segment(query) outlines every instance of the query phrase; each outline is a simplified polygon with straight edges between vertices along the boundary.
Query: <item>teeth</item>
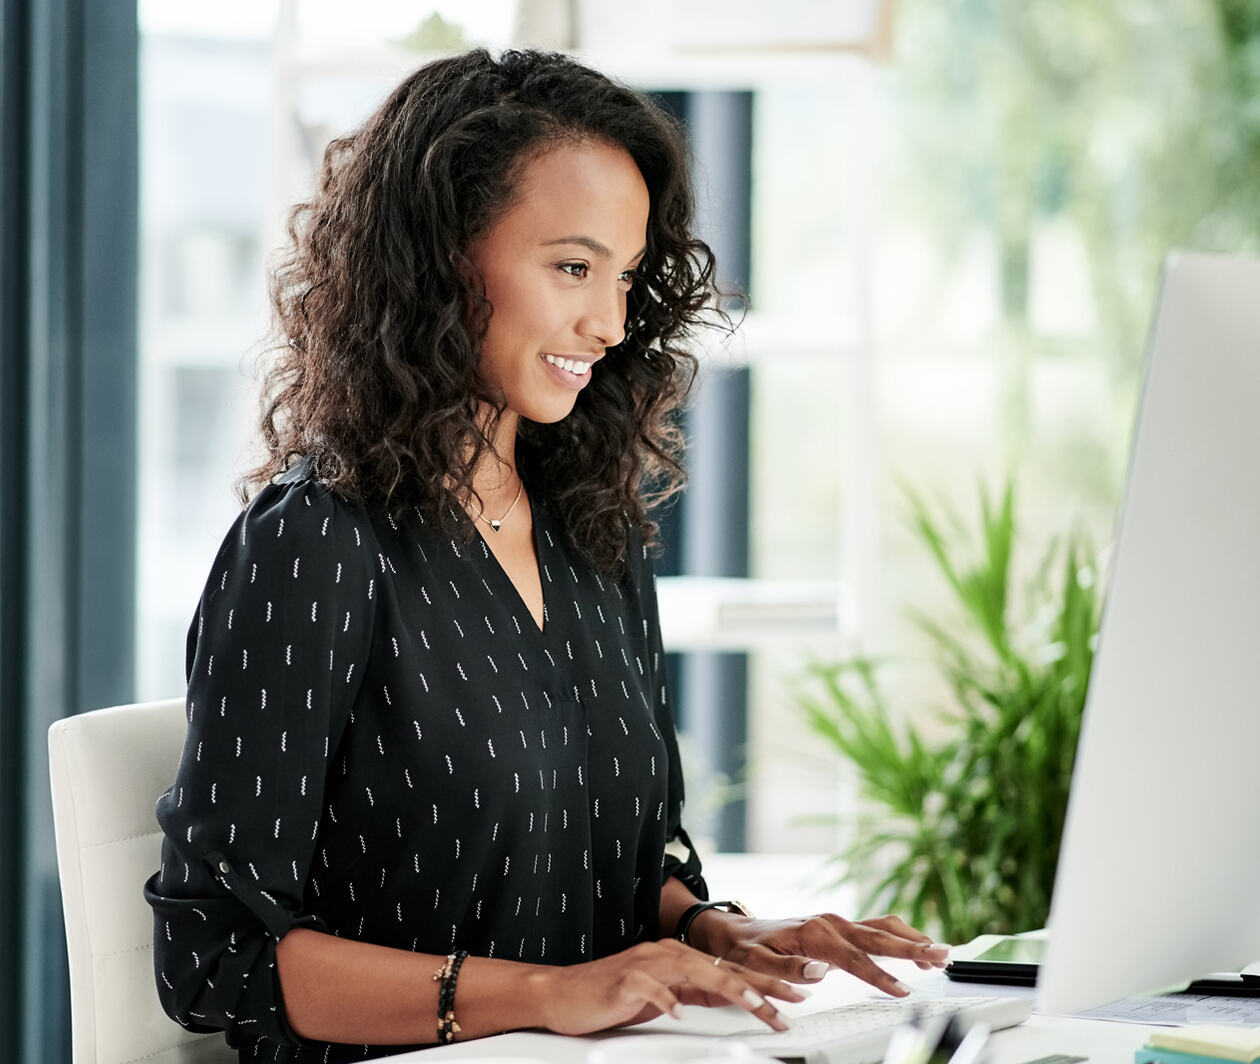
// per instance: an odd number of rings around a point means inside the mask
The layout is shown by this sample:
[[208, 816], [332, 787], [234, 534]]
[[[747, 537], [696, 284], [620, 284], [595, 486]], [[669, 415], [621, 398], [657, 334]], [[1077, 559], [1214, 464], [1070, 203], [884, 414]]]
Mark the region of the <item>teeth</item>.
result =
[[592, 363], [580, 360], [566, 359], [559, 358], [546, 353], [543, 358], [550, 363], [575, 375], [582, 376], [589, 372]]

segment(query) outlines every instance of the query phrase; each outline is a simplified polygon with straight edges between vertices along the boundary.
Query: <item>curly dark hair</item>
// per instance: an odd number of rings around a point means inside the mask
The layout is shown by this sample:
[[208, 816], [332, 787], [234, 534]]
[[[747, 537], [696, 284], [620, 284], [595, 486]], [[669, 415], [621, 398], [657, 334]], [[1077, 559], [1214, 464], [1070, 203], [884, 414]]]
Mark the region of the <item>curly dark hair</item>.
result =
[[601, 571], [617, 570], [634, 527], [651, 543], [656, 531], [648, 511], [681, 489], [684, 478], [677, 413], [696, 376], [696, 360], [683, 346], [698, 326], [712, 322], [715, 264], [710, 248], [691, 234], [693, 203], [686, 146], [677, 123], [648, 99], [563, 55], [527, 50], [505, 52], [497, 59], [480, 49], [429, 63], [407, 78], [361, 128], [329, 143], [315, 195], [292, 208], [288, 229], [292, 245], [271, 276], [279, 355], [266, 374], [261, 428], [268, 459], [240, 482], [243, 500], [304, 456], [331, 490], [351, 502], [396, 513], [414, 506], [451, 534], [471, 536], [471, 524], [452, 498], [472, 494], [472, 472], [491, 445], [495, 424], [483, 415], [500, 407], [478, 370], [479, 350], [492, 309], [466, 250], [510, 208], [521, 169], [538, 152], [558, 142], [598, 141], [621, 147], [634, 159], [651, 195], [646, 250], [628, 298], [625, 340], [609, 351], [569, 415], [554, 425], [520, 421], [516, 457], [522, 476], [562, 523], [575, 546]]

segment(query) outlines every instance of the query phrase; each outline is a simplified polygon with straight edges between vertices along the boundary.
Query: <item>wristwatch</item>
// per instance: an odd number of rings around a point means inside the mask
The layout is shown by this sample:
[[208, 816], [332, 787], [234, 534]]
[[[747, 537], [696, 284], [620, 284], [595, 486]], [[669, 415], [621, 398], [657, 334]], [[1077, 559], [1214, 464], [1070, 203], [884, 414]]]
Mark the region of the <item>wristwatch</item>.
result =
[[699, 915], [707, 910], [716, 909], [749, 917], [754, 915], [744, 904], [737, 900], [722, 900], [698, 903], [687, 908], [683, 913], [678, 922], [676, 932], [676, 938], [685, 944], [690, 944], [687, 937], [692, 924]]

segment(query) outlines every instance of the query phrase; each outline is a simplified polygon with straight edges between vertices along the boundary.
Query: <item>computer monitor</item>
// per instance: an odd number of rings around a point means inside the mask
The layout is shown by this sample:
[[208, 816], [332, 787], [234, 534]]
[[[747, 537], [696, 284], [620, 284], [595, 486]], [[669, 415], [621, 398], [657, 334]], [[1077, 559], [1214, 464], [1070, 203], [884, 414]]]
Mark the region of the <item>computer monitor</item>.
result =
[[1038, 1009], [1065, 1014], [1249, 964], [1260, 954], [1260, 259], [1174, 252], [1165, 263], [1097, 651], [1089, 687], [1049, 920], [1049, 940], [1039, 982]]

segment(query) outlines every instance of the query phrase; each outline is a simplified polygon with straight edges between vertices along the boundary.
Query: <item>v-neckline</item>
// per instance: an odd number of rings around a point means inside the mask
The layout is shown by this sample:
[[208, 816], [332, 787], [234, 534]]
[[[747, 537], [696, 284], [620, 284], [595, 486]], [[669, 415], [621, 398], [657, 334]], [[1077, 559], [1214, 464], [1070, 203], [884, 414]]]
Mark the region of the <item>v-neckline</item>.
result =
[[537, 573], [542, 601], [542, 624], [538, 622], [520, 590], [512, 579], [480, 530], [474, 522], [474, 530], [489, 560], [498, 574], [500, 581], [511, 593], [526, 617], [530, 628], [537, 633], [540, 639], [545, 639], [550, 627], [550, 615], [548, 607], [547, 585], [542, 554], [540, 528], [540, 518], [543, 512], [542, 506], [535, 506], [535, 500], [527, 495], [525, 501], [530, 513], [531, 530]]

